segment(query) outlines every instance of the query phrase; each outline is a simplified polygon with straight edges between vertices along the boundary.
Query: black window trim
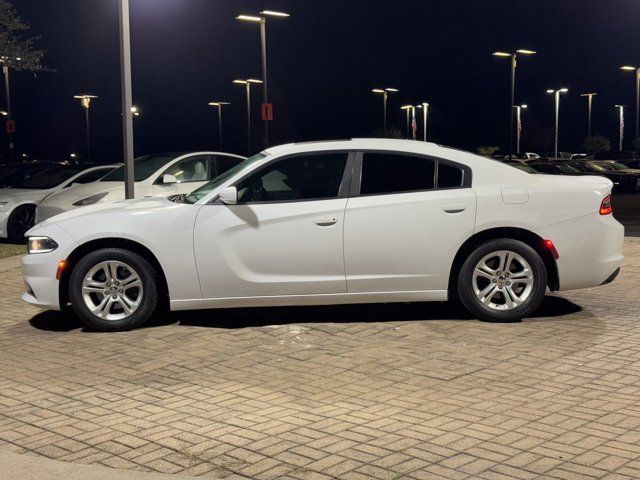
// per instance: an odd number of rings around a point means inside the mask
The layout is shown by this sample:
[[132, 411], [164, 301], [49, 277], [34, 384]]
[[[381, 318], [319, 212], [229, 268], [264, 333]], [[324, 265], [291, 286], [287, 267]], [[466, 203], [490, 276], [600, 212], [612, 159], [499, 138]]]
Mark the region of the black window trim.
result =
[[[471, 188], [472, 182], [472, 171], [469, 166], [453, 161], [446, 159], [418, 153], [394, 150], [388, 150], [367, 149], [356, 151], [353, 177], [350, 190], [350, 197], [363, 197], [387, 195], [395, 195], [420, 192], [426, 192], [448, 190]], [[417, 157], [434, 162], [434, 187], [426, 189], [408, 190], [379, 193], [364, 194], [360, 194], [363, 157], [365, 153], [376, 153]], [[463, 174], [462, 185], [453, 187], [438, 187], [438, 167], [440, 163], [461, 169]]]
[[[308, 199], [295, 199], [252, 202], [239, 202], [235, 205], [252, 205], [312, 202], [348, 198], [349, 196], [351, 180], [353, 176], [354, 168], [355, 151], [350, 149], [340, 149], [336, 150], [325, 150], [298, 152], [276, 157], [272, 159], [248, 173], [228, 186], [238, 187], [243, 181], [256, 174], [258, 174], [275, 163], [286, 160], [293, 157], [312, 156], [327, 154], [347, 154], [347, 158], [342, 178], [337, 196], [328, 198], [327, 197]], [[220, 200], [216, 198], [208, 204], [223, 204]], [[232, 208], [234, 205], [225, 205]]]

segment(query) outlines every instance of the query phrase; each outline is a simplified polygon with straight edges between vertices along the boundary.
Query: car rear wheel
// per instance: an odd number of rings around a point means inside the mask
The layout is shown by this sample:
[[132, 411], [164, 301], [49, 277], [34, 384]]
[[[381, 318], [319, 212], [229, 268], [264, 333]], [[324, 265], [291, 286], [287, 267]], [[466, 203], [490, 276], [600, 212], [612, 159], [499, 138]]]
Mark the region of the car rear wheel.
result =
[[120, 331], [132, 329], [143, 324], [155, 311], [158, 300], [155, 270], [144, 257], [128, 250], [115, 248], [108, 248], [89, 253], [78, 262], [70, 275], [69, 294], [72, 307], [82, 322], [91, 330], [104, 331]]
[[25, 243], [26, 241], [24, 236], [27, 231], [34, 226], [35, 216], [35, 205], [23, 205], [16, 208], [11, 214], [8, 220], [7, 227], [7, 232], [8, 240], [13, 243]]
[[518, 321], [532, 313], [542, 302], [546, 289], [547, 281], [546, 268], [540, 255], [530, 246], [523, 242], [512, 239], [497, 239], [488, 241], [478, 246], [469, 256], [461, 268], [457, 284], [460, 298], [463, 304], [469, 311], [480, 319], [495, 322], [507, 322]]

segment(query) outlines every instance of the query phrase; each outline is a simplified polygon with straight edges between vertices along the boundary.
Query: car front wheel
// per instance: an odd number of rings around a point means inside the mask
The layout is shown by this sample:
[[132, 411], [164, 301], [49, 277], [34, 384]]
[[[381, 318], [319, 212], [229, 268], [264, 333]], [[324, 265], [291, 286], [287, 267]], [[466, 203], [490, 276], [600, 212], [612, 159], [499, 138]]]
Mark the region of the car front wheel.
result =
[[480, 319], [495, 322], [507, 322], [518, 321], [532, 313], [542, 302], [546, 289], [547, 281], [546, 268], [540, 255], [530, 246], [523, 242], [512, 239], [497, 239], [488, 241], [478, 246], [468, 257], [461, 268], [457, 285], [460, 298], [463, 304], [469, 311]]
[[120, 331], [132, 329], [143, 324], [155, 311], [158, 300], [155, 270], [145, 258], [129, 250], [114, 248], [108, 248], [91, 252], [81, 259], [74, 268], [70, 276], [69, 293], [73, 309], [83, 323], [91, 330], [104, 331]]

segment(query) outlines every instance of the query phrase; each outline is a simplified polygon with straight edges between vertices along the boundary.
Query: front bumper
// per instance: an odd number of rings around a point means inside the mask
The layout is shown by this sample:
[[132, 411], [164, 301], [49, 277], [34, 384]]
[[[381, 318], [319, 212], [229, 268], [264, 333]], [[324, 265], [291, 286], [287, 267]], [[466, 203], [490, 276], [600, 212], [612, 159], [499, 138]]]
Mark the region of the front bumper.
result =
[[36, 254], [30, 254], [23, 256], [21, 260], [22, 274], [26, 290], [21, 299], [31, 304], [42, 308], [60, 310], [60, 297], [59, 282], [56, 278], [57, 269], [60, 261], [66, 258], [77, 243], [59, 227], [52, 225], [47, 228], [47, 234], [58, 243], [58, 248], [52, 252]]
[[8, 220], [11, 212], [4, 210], [4, 207], [0, 212], [0, 238], [7, 238], [8, 236]]

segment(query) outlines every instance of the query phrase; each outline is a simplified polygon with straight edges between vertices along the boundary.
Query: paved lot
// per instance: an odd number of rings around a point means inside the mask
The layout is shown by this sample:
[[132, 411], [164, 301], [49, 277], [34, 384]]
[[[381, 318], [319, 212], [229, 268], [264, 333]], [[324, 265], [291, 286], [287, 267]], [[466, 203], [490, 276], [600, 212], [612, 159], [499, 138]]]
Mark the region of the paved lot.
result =
[[604, 288], [548, 296], [538, 316], [516, 324], [489, 324], [470, 319], [457, 307], [435, 304], [215, 311], [174, 315], [148, 328], [121, 334], [85, 333], [75, 321], [53, 312], [42, 313], [20, 302], [19, 271], [6, 262], [0, 265], [0, 376], [0, 451], [26, 453], [61, 460], [121, 468], [235, 479], [305, 479], [564, 478], [640, 478], [640, 240], [625, 243], [626, 262], [620, 279]]

